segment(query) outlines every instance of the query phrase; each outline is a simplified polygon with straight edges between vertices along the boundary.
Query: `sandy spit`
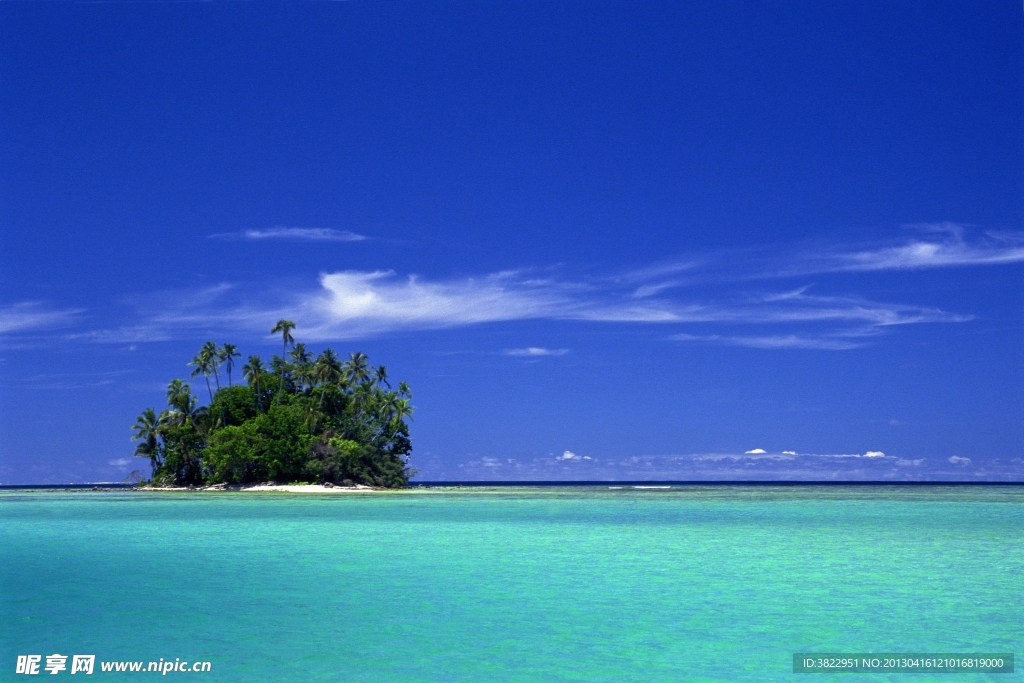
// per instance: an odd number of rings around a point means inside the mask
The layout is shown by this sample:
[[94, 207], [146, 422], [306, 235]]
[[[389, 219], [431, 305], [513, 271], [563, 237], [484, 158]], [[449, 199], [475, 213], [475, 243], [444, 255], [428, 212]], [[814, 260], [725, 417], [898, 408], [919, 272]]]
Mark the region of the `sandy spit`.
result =
[[275, 492], [328, 494], [365, 493], [385, 490], [362, 485], [356, 485], [351, 487], [335, 486], [331, 487], [317, 484], [301, 485], [291, 485], [264, 483], [264, 484], [241, 486], [233, 486], [217, 485], [205, 487], [140, 487], [136, 490], [144, 491], [161, 492], [190, 491], [194, 492], [201, 491], [216, 492], [220, 491], [239, 492]]

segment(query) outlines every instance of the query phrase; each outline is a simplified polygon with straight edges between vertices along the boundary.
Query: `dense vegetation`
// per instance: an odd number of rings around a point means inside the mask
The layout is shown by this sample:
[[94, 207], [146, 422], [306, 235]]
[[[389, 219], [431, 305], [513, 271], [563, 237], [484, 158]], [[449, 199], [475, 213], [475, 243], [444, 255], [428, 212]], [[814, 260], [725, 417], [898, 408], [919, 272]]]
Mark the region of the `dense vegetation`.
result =
[[[240, 355], [235, 345], [207, 342], [189, 364], [193, 369], [191, 377], [204, 376], [210, 404], [200, 407], [188, 383], [176, 378], [167, 387], [168, 408], [159, 413], [148, 407], [133, 424], [136, 456], [151, 458], [153, 484], [162, 485], [240, 484], [267, 481], [374, 485], [384, 487], [404, 486], [414, 473], [408, 466], [411, 445], [406, 419], [411, 417], [411, 391], [403, 381], [392, 391], [385, 366], [371, 367], [365, 354], [353, 353], [343, 363], [329, 347], [314, 358], [302, 343], [295, 343], [291, 333], [296, 324], [282, 319], [271, 331], [282, 335], [283, 356], [274, 355], [267, 367], [258, 356], [250, 356], [241, 369], [248, 385], [233, 385], [232, 372]], [[227, 386], [220, 385], [222, 367], [227, 375]]]

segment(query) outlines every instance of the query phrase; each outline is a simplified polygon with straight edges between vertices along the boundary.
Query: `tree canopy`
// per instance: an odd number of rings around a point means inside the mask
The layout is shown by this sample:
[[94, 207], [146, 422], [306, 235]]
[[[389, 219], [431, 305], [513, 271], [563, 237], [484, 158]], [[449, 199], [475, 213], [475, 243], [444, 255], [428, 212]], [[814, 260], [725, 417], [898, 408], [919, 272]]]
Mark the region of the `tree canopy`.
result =
[[[354, 352], [344, 362], [329, 347], [315, 357], [290, 335], [296, 324], [282, 319], [271, 332], [283, 334], [283, 356], [274, 355], [267, 366], [258, 355], [251, 355], [241, 369], [247, 385], [232, 385], [229, 372], [239, 354], [235, 345], [206, 342], [189, 364], [192, 377], [203, 375], [211, 402], [201, 407], [189, 384], [177, 378], [167, 386], [167, 408], [158, 414], [153, 408], [144, 409], [133, 426], [136, 456], [150, 458], [154, 485], [182, 485], [239, 484], [268, 481], [373, 485], [381, 487], [401, 487], [416, 473], [409, 466], [411, 443], [406, 420], [412, 418], [411, 391], [404, 381], [393, 391], [385, 366], [371, 367], [365, 354]], [[229, 386], [219, 386], [220, 365], [227, 367]], [[217, 386], [210, 386], [211, 374]]]

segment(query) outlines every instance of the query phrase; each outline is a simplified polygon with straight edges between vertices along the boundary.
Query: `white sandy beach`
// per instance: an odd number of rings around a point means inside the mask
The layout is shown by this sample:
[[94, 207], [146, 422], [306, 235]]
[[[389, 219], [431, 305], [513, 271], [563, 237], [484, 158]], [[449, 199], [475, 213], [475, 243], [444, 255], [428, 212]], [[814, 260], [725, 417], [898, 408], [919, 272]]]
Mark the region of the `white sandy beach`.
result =
[[290, 485], [265, 483], [256, 485], [238, 486], [215, 485], [206, 487], [140, 487], [139, 490], [158, 492], [163, 491], [190, 491], [194, 492], [201, 491], [207, 491], [216, 492], [220, 491], [237, 492], [277, 492], [300, 493], [365, 493], [386, 490], [362, 485], [357, 485], [349, 487], [341, 486], [328, 486], [316, 484], [300, 484]]

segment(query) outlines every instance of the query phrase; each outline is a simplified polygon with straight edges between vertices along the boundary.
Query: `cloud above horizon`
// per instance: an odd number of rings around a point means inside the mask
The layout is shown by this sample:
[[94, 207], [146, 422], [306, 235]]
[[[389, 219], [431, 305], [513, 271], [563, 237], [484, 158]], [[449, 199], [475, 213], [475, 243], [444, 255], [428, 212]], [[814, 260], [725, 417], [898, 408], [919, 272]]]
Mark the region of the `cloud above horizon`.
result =
[[555, 460], [562, 461], [575, 461], [592, 460], [592, 458], [588, 456], [581, 456], [569, 450], [565, 450], [561, 456], [557, 456]]
[[704, 254], [700, 258], [689, 256], [632, 271], [621, 276], [624, 281], [640, 281], [633, 295], [641, 298], [673, 288], [704, 281], [755, 281], [839, 273], [862, 273], [1002, 265], [1024, 263], [1024, 231], [988, 231], [978, 234], [967, 226], [950, 222], [904, 225], [913, 237], [871, 244], [827, 243], [801, 247], [795, 244], [780, 252], [774, 245], [771, 251], [756, 248]]
[[[420, 462], [418, 479], [429, 481], [464, 481], [503, 479], [509, 481], [553, 480], [622, 482], [629, 481], [962, 481], [968, 471], [973, 477], [977, 472], [967, 469], [971, 459], [954, 455], [948, 459], [848, 453], [708, 453], [675, 454], [590, 458], [566, 450], [562, 455], [503, 458], [471, 456], [455, 463], [435, 457]], [[985, 473], [994, 481], [1019, 481], [1024, 474], [1024, 461], [1017, 459], [995, 459], [985, 465]]]
[[685, 333], [681, 333], [670, 337], [675, 340], [680, 341], [703, 342], [731, 346], [764, 349], [810, 349], [838, 351], [855, 349], [866, 346], [866, 342], [857, 342], [836, 338], [803, 336], [794, 334], [782, 335], [748, 336], [710, 335], [696, 335]]
[[[789, 291], [731, 293], [704, 300], [694, 295], [650, 298], [638, 303], [630, 291], [607, 280], [572, 281], [550, 277], [539, 278], [526, 271], [510, 271], [457, 279], [430, 279], [414, 276], [401, 277], [392, 271], [344, 271], [320, 274], [320, 288], [301, 292], [276, 291], [259, 295], [225, 283], [190, 292], [166, 292], [137, 298], [138, 310], [159, 312], [119, 327], [72, 333], [65, 338], [112, 343], [162, 341], [180, 337], [231, 333], [265, 337], [272, 321], [285, 317], [295, 320], [304, 339], [311, 341], [351, 340], [394, 332], [453, 328], [490, 323], [535, 320], [601, 323], [747, 327], [762, 330], [754, 334], [709, 334], [677, 333], [669, 339], [765, 349], [814, 349], [838, 351], [860, 348], [891, 327], [927, 323], [961, 323], [973, 317], [936, 308], [873, 301], [857, 297], [810, 295], [805, 287]], [[531, 357], [564, 355], [568, 349], [527, 348], [506, 350], [507, 355]], [[796, 327], [795, 331], [778, 331], [779, 326]]]
[[[771, 350], [848, 351], [865, 347], [898, 325], [964, 323], [974, 316], [930, 306], [872, 300], [863, 296], [822, 293], [823, 285], [810, 283], [788, 288], [772, 287], [780, 275], [752, 266], [745, 270], [760, 273], [761, 288], [745, 287], [758, 278], [712, 282], [704, 276], [715, 269], [714, 258], [693, 259], [674, 265], [661, 265], [625, 273], [572, 278], [559, 269], [522, 269], [459, 277], [402, 276], [391, 270], [343, 270], [320, 273], [318, 285], [296, 290], [294, 282], [276, 288], [222, 284], [190, 292], [158, 293], [136, 303], [137, 316], [117, 326], [71, 333], [64, 338], [113, 343], [131, 343], [230, 333], [264, 338], [272, 321], [285, 316], [299, 323], [298, 330], [307, 341], [344, 341], [397, 332], [454, 328], [492, 323], [537, 320], [676, 326], [666, 338], [677, 341]], [[1000, 264], [1024, 260], [1024, 238], [1014, 232], [967, 241], [960, 226], [941, 225], [924, 228], [926, 236], [898, 246], [822, 251], [812, 258], [791, 252], [786, 268], [793, 273], [829, 272], [934, 267], [956, 264]], [[25, 303], [0, 309], [0, 333], [71, 325], [79, 311], [47, 311], [37, 304]], [[353, 241], [364, 237], [326, 228], [279, 228], [241, 232], [233, 238]], [[561, 356], [569, 350], [528, 347], [503, 352], [511, 357]]]
[[948, 222], [944, 223], [912, 225], [907, 227], [937, 235], [929, 239], [914, 239], [899, 245], [834, 253], [826, 257], [825, 263], [832, 262], [832, 270], [843, 271], [866, 271], [899, 270], [1004, 264], [1024, 262], [1024, 233], [1012, 232], [988, 232], [980, 239], [969, 241], [965, 238], [965, 226]]
[[221, 233], [209, 235], [212, 239], [245, 240], [259, 241], [268, 240], [309, 241], [348, 242], [364, 241], [371, 238], [345, 230], [338, 230], [326, 228], [310, 228], [277, 226], [272, 228], [262, 229], [251, 229], [233, 233]]
[[4, 334], [67, 327], [77, 323], [84, 309], [47, 309], [41, 302], [25, 301], [0, 307], [0, 334]]
[[830, 327], [810, 334], [726, 335], [678, 335], [676, 340], [703, 341], [758, 348], [811, 348], [841, 351], [860, 347], [886, 327], [909, 324], [965, 322], [972, 316], [949, 313], [936, 308], [878, 302], [857, 298], [808, 295], [806, 287], [787, 292], [739, 293], [710, 302], [672, 298], [648, 298], [639, 304], [629, 291], [606, 281], [574, 281], [531, 277], [529, 272], [511, 271], [455, 280], [430, 280], [414, 276], [400, 277], [392, 271], [344, 271], [320, 275], [321, 290], [300, 296], [297, 308], [308, 321], [304, 331], [312, 339], [348, 338], [398, 330], [446, 328], [493, 322], [539, 319], [613, 323], [767, 325], [825, 325]]
[[570, 349], [550, 349], [539, 347], [528, 347], [517, 349], [508, 349], [504, 351], [504, 355], [519, 357], [534, 357], [557, 356], [565, 355]]

